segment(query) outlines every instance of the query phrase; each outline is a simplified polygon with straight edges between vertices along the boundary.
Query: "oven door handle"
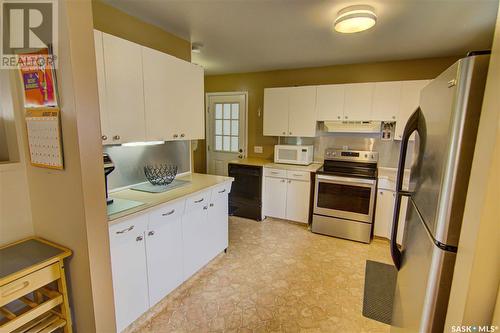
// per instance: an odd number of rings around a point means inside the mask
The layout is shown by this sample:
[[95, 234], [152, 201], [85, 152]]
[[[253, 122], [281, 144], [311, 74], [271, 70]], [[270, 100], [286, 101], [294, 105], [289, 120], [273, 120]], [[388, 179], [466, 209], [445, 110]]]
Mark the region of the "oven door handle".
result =
[[326, 175], [317, 175], [316, 179], [320, 180], [335, 181], [344, 183], [361, 184], [366, 185], [366, 184], [370, 185], [374, 185], [377, 181], [374, 179], [366, 179], [347, 177], [332, 176]]

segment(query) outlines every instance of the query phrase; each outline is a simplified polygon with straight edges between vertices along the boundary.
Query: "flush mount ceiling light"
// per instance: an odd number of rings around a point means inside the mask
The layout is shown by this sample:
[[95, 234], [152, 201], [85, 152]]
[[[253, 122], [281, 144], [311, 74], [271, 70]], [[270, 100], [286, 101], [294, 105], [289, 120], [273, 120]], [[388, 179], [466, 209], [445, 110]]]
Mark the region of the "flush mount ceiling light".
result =
[[376, 23], [377, 17], [375, 14], [373, 7], [365, 5], [356, 5], [347, 7], [338, 12], [338, 15], [334, 23], [334, 28], [337, 32], [344, 33], [354, 33], [363, 31], [372, 28]]

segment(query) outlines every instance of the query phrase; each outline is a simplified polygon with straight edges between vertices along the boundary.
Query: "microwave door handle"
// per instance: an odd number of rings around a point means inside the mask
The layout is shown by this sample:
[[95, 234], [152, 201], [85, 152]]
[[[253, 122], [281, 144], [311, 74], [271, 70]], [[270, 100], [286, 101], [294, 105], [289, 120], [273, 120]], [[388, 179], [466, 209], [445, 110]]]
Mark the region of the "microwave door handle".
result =
[[395, 267], [399, 270], [401, 266], [402, 257], [402, 253], [397, 244], [397, 236], [402, 198], [404, 196], [411, 196], [411, 193], [402, 190], [403, 179], [406, 161], [406, 155], [410, 137], [416, 130], [420, 137], [419, 124], [423, 117], [422, 118], [420, 106], [410, 117], [405, 127], [402, 137], [396, 182], [396, 194], [391, 235], [390, 244], [391, 256], [393, 260]]

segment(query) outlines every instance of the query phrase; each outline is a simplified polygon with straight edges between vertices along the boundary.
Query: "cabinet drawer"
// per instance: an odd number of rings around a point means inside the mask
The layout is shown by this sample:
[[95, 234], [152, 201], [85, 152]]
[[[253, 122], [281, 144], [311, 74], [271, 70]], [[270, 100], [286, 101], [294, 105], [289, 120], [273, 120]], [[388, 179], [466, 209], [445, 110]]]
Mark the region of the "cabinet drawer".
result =
[[186, 212], [187, 213], [194, 210], [203, 209], [208, 209], [204, 207], [208, 207], [208, 202], [210, 198], [211, 192], [212, 191], [205, 191], [198, 193], [191, 196], [186, 199], [185, 213]]
[[230, 192], [231, 188], [232, 182], [226, 182], [216, 187], [212, 190], [211, 196], [211, 200], [213, 201], [217, 199], [218, 197], [226, 195]]
[[286, 170], [269, 168], [264, 168], [264, 176], [275, 177], [279, 177], [286, 178]]
[[147, 214], [140, 214], [132, 217], [128, 217], [122, 221], [109, 227], [110, 238], [115, 239], [119, 239], [126, 238], [128, 237], [124, 237], [129, 234], [133, 235], [140, 234], [144, 231], [147, 225]]
[[185, 206], [185, 200], [180, 200], [173, 203], [166, 204], [157, 209], [153, 210], [149, 215], [148, 228], [172, 221], [178, 219], [183, 215]]
[[306, 181], [310, 181], [310, 173], [306, 171], [299, 171], [287, 170], [287, 174], [286, 177], [290, 179], [301, 180]]
[[51, 265], [39, 270], [20, 278], [0, 287], [0, 306], [7, 304], [16, 299], [27, 294], [28, 293], [48, 284], [60, 278], [60, 271], [57, 263]]

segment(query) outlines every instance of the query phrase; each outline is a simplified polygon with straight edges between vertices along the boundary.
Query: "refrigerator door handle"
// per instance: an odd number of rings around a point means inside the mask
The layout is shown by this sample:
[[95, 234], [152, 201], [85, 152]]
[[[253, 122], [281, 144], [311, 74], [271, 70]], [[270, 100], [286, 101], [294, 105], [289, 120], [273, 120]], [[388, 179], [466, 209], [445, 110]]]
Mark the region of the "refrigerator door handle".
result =
[[410, 192], [402, 190], [407, 150], [410, 137], [416, 130], [418, 133], [421, 111], [419, 107], [410, 117], [405, 127], [403, 134], [401, 143], [396, 185], [396, 194], [392, 227], [390, 244], [391, 254], [395, 267], [399, 270], [401, 266], [402, 257], [402, 253], [397, 244], [397, 235], [402, 197], [405, 196], [411, 196]]

